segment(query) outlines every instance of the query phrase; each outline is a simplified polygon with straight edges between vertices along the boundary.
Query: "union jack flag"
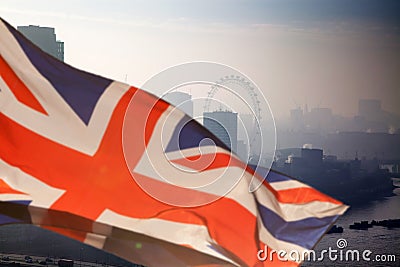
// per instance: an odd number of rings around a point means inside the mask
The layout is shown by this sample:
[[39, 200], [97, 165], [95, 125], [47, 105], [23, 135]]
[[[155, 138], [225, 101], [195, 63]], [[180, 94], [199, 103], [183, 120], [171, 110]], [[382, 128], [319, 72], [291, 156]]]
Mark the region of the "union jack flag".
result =
[[[314, 246], [331, 225], [348, 208], [342, 203], [282, 174], [260, 168], [255, 172], [236, 157], [212, 134], [169, 104], [140, 89], [75, 69], [44, 53], [6, 22], [0, 20], [0, 223], [28, 223], [51, 230], [112, 253], [133, 262], [153, 266], [299, 266], [299, 261], [260, 261], [256, 254], [266, 246], [274, 250], [306, 252]], [[216, 178], [224, 185], [238, 174], [241, 178], [226, 195], [216, 188], [178, 187], [162, 178], [173, 179], [178, 176], [189, 182]], [[204, 138], [210, 138], [216, 145], [216, 150], [208, 152], [205, 146], [201, 155], [198, 148]], [[248, 190], [250, 181], [255, 176], [264, 180], [260, 188], [251, 194]], [[193, 201], [186, 207], [167, 204], [182, 199], [182, 204]], [[153, 196], [147, 194], [143, 184], [156, 189]], [[135, 129], [130, 136], [123, 135], [124, 127]], [[205, 205], [195, 205], [210, 198], [217, 200]], [[197, 158], [208, 159], [210, 163], [205, 165]], [[132, 150], [124, 154], [124, 144]], [[124, 122], [127, 113], [134, 114]], [[161, 141], [162, 137], [167, 140], [165, 147]]]

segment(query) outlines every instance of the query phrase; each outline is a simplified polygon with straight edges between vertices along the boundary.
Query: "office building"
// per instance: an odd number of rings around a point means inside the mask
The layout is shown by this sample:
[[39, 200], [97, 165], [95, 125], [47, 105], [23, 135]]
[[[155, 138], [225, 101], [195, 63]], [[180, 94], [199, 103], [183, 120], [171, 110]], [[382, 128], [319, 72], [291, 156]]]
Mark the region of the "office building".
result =
[[49, 54], [62, 61], [64, 61], [64, 42], [57, 40], [54, 28], [48, 27], [43, 27], [32, 25], [27, 26], [17, 26], [17, 30], [23, 34], [27, 38], [44, 51]]
[[216, 111], [212, 112], [203, 112], [203, 122], [204, 126], [219, 138], [223, 142], [230, 148], [235, 152], [237, 152], [237, 114], [229, 111]]
[[242, 161], [247, 162], [249, 159], [248, 151], [249, 152], [248, 144], [244, 143], [246, 142], [242, 140], [238, 140], [237, 143], [237, 154]]

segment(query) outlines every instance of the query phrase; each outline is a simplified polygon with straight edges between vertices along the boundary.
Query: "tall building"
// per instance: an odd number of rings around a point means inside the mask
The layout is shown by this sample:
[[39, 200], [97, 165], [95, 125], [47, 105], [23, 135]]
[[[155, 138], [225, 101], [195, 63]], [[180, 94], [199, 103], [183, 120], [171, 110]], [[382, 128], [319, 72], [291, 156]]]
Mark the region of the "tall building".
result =
[[219, 138], [223, 142], [235, 152], [237, 152], [237, 114], [229, 111], [216, 111], [212, 112], [203, 112], [203, 122], [204, 126]]
[[17, 30], [20, 32], [31, 41], [40, 48], [47, 53], [53, 56], [62, 61], [64, 61], [64, 42], [60, 41], [56, 39], [55, 29], [50, 27], [43, 27], [32, 25], [27, 26], [17, 26]]
[[249, 154], [248, 156], [249, 151], [248, 146], [243, 140], [238, 140], [237, 143], [237, 154], [242, 161], [247, 162], [249, 159]]
[[193, 104], [192, 97], [190, 94], [182, 92], [176, 91], [166, 94], [163, 98], [163, 99], [177, 107], [191, 117], [193, 117]]

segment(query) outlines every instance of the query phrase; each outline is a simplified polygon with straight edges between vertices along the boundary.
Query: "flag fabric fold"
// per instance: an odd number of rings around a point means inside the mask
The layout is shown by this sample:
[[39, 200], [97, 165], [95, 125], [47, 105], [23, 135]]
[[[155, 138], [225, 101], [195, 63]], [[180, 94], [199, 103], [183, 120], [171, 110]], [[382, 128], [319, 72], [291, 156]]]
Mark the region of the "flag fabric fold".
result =
[[[0, 224], [27, 223], [48, 229], [112, 253], [132, 262], [149, 266], [298, 266], [300, 262], [276, 260], [259, 261], [257, 252], [266, 246], [275, 250], [306, 252], [312, 248], [348, 206], [280, 173], [247, 166], [234, 155], [214, 136], [197, 123], [185, 123], [178, 145], [171, 141], [165, 148], [158, 140], [164, 134], [173, 140], [183, 120], [191, 120], [171, 105], [140, 89], [75, 69], [44, 53], [2, 19], [0, 29]], [[226, 195], [214, 189], [180, 188], [161, 179], [161, 174], [172, 178], [181, 175], [188, 179], [209, 179], [219, 175], [223, 186], [232, 182], [229, 178], [238, 174], [242, 177]], [[212, 163], [205, 167], [194, 159], [200, 156], [198, 147], [202, 138], [211, 138], [217, 146]], [[123, 143], [124, 118], [129, 107], [135, 116], [128, 121], [136, 131], [126, 141], [135, 153], [125, 158]], [[162, 198], [173, 201], [205, 201], [218, 198], [206, 205], [179, 207], [157, 200]], [[252, 177], [265, 179], [259, 189], [251, 193], [248, 189]], [[148, 195], [138, 182], [157, 189], [155, 197]]]

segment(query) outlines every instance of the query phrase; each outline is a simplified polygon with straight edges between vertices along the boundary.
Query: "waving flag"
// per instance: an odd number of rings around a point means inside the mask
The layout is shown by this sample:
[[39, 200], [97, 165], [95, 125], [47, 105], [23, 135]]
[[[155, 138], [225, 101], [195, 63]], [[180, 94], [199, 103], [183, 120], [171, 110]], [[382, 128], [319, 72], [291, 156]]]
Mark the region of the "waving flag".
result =
[[[0, 21], [0, 223], [29, 223], [51, 230], [112, 253], [136, 263], [153, 266], [297, 266], [299, 262], [274, 260], [259, 261], [257, 253], [266, 247], [275, 250], [295, 250], [301, 253], [311, 249], [337, 218], [348, 208], [341, 203], [299, 182], [278, 173], [258, 168], [257, 173], [243, 163], [209, 132], [169, 104], [142, 90], [114, 81], [78, 70], [57, 60], [41, 51], [6, 22]], [[242, 177], [227, 194], [222, 194], [217, 188], [179, 187], [163, 179], [180, 177], [195, 184], [200, 180], [220, 177], [221, 183], [231, 183], [230, 178], [238, 175]], [[198, 148], [205, 137], [213, 140], [218, 148], [201, 156]], [[253, 176], [266, 179], [257, 191], [251, 193], [247, 190]], [[136, 129], [131, 136], [123, 137], [124, 126]], [[211, 164], [205, 165], [196, 158], [211, 157]], [[130, 150], [124, 155], [123, 138]], [[154, 189], [152, 197], [142, 186]], [[195, 205], [209, 199], [216, 200], [204, 205]], [[166, 146], [159, 142], [162, 135], [167, 139]], [[182, 200], [182, 204], [189, 202], [194, 205], [171, 205]], [[125, 114], [135, 114], [124, 122]]]

